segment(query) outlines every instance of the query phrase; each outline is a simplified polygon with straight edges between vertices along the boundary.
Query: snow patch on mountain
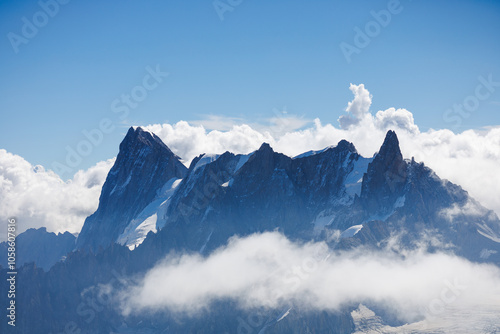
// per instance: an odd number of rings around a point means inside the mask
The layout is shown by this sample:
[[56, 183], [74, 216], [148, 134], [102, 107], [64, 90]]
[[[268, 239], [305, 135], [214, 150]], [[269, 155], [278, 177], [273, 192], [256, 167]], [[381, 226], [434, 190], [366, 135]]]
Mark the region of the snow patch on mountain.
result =
[[399, 197], [396, 200], [395, 205], [394, 203], [394, 208], [399, 208], [404, 206], [406, 200], [406, 196], [404, 195]]
[[252, 153], [245, 155], [241, 155], [239, 160], [235, 168], [234, 173], [236, 173], [248, 160], [253, 154], [254, 153]]
[[126, 242], [126, 246], [131, 250], [132, 250], [143, 242], [149, 232], [157, 233], [156, 227], [157, 215], [156, 213], [142, 222], [139, 226], [135, 229], [133, 234], [129, 234], [129, 236]]
[[171, 189], [175, 189], [180, 183], [182, 180], [183, 179], [176, 179], [173, 183], [171, 187]]
[[179, 184], [183, 180], [179, 179], [173, 178], [168, 181], [165, 184], [157, 193], [157, 197], [135, 218], [130, 222], [121, 235], [117, 238], [117, 243], [127, 246], [132, 250], [143, 242], [147, 235], [150, 231], [154, 233], [163, 226], [164, 222], [163, 219], [158, 219], [158, 217], [163, 217], [163, 213], [165, 210], [165, 206]]
[[213, 229], [207, 237], [204, 244], [202, 246], [199, 251], [202, 255], [205, 250], [206, 246], [210, 240], [212, 236], [213, 232]]
[[213, 162], [217, 160], [220, 156], [219, 154], [204, 154], [200, 160], [198, 161], [194, 167], [193, 171], [195, 171], [199, 168], [203, 166]]
[[289, 314], [292, 309], [291, 307], [287, 309], [284, 313], [280, 314], [280, 315], [276, 321], [277, 322], [281, 321], [282, 320], [289, 315]]
[[308, 151], [293, 157], [293, 159], [298, 159], [308, 157], [322, 153], [329, 149], [335, 147], [333, 146], [329, 146], [325, 148], [320, 150], [314, 150]]
[[446, 303], [440, 299], [434, 299], [441, 302], [443, 306], [434, 314], [429, 314], [427, 319], [395, 327], [385, 324], [382, 318], [365, 306], [360, 303], [359, 308], [351, 312], [355, 327], [354, 334], [381, 333], [392, 333], [396, 334], [412, 333], [416, 334], [437, 333], [450, 334], [465, 333], [485, 333], [483, 334], [497, 333], [500, 329], [498, 322], [498, 306], [485, 304], [469, 309], [457, 306], [453, 302]]
[[336, 214], [332, 214], [325, 212], [327, 211], [321, 211], [312, 223], [314, 226], [314, 232], [317, 233], [321, 232], [325, 227], [331, 224], [334, 220], [336, 216]]
[[363, 225], [356, 225], [350, 227], [343, 232], [341, 233], [340, 238], [348, 238], [352, 237], [358, 233], [363, 227]]
[[368, 165], [372, 162], [373, 158], [369, 158], [359, 157], [359, 159], [355, 162], [352, 170], [347, 176], [345, 182], [346, 191], [349, 196], [353, 197], [356, 195], [360, 196], [363, 178], [363, 176], [367, 171]]
[[132, 175], [129, 175], [128, 177], [122, 185], [115, 185], [115, 186], [111, 191], [109, 195], [112, 195], [116, 190], [120, 191], [120, 192], [124, 190], [125, 188], [129, 183], [131, 179]]
[[483, 236], [495, 242], [500, 243], [500, 235], [497, 233], [490, 227], [487, 224], [483, 223], [478, 223], [476, 224], [478, 227], [477, 232]]

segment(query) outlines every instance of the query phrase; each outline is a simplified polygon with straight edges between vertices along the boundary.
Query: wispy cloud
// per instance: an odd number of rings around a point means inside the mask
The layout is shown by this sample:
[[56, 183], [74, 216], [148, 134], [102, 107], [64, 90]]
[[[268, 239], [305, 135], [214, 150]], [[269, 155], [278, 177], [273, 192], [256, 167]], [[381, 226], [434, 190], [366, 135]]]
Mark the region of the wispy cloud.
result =
[[245, 124], [244, 119], [240, 118], [230, 117], [218, 115], [205, 115], [202, 119], [190, 121], [190, 124], [197, 126], [201, 126], [206, 129], [209, 130], [228, 131], [236, 125], [241, 124]]

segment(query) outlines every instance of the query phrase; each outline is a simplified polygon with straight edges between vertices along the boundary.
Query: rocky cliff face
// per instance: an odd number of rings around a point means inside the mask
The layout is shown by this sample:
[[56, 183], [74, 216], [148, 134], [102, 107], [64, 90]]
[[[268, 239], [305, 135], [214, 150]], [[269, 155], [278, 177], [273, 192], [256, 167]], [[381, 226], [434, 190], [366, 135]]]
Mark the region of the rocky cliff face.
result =
[[403, 159], [400, 149], [398, 139], [394, 131], [389, 131], [380, 150], [368, 167], [368, 169], [363, 179], [361, 199], [364, 209], [369, 213], [373, 213], [380, 212], [384, 210], [391, 210], [396, 200], [400, 194], [405, 184], [407, 177], [407, 165]]
[[298, 237], [306, 239], [313, 238], [316, 231], [314, 222], [319, 214], [325, 210], [340, 207], [345, 207], [352, 203], [361, 189], [361, 179], [369, 159], [362, 158], [356, 151], [353, 145], [342, 140], [338, 145], [314, 154], [293, 158], [274, 152], [268, 144], [264, 144], [256, 151], [248, 155], [237, 155], [227, 152], [206, 163], [206, 157], [201, 157], [193, 161], [186, 176], [170, 199], [165, 214], [160, 218], [163, 227], [158, 236], [144, 242], [161, 244], [164, 252], [173, 249], [188, 249], [201, 252], [208, 252], [225, 243], [229, 237], [235, 234], [242, 235], [278, 229], [293, 238]]
[[100, 247], [107, 247], [110, 243], [115, 242], [132, 220], [138, 216], [155, 198], [168, 181], [181, 179], [186, 175], [187, 169], [173, 152], [155, 135], [145, 131], [140, 128], [135, 129], [130, 128], [124, 140], [120, 145], [120, 150], [116, 160], [107, 177], [102, 190], [97, 211], [87, 218], [77, 241], [77, 248], [96, 250]]
[[397, 137], [394, 132], [389, 131], [380, 150], [368, 167], [363, 179], [360, 198], [349, 208], [349, 214], [340, 215], [345, 224], [363, 226], [350, 242], [342, 241], [343, 245], [353, 242], [357, 245], [369, 243], [374, 244], [396, 237], [401, 246], [410, 248], [424, 244], [433, 249], [447, 249], [474, 261], [489, 261], [495, 263], [500, 263], [499, 249], [500, 221], [494, 212], [483, 207], [460, 187], [438, 177], [430, 168], [413, 160], [404, 160], [401, 154]]

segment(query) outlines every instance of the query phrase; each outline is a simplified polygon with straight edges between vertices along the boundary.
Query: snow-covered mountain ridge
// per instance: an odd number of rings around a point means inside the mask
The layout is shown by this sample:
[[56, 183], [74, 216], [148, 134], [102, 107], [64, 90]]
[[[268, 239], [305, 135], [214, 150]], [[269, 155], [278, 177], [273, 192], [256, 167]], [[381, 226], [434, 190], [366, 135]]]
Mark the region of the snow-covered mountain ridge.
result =
[[[371, 158], [359, 156], [353, 144], [344, 140], [323, 150], [308, 152], [293, 158], [276, 152], [265, 142], [257, 151], [247, 155], [223, 154], [204, 154], [194, 159], [188, 170], [158, 137], [139, 128], [131, 129], [120, 146], [120, 153], [103, 187], [98, 210], [87, 219], [77, 242], [77, 248], [96, 249], [116, 242], [133, 249], [144, 242], [144, 247], [160, 247], [166, 251], [170, 249], [187, 249], [203, 253], [212, 250], [225, 243], [233, 235], [242, 235], [278, 229], [291, 238], [328, 240], [334, 247], [351, 247], [367, 243], [375, 245], [396, 234], [407, 248], [426, 242], [431, 246], [451, 250], [472, 260], [500, 262], [500, 222], [495, 214], [481, 206], [460, 187], [440, 178], [422, 163], [402, 157], [396, 132], [389, 131], [378, 153]], [[430, 232], [433, 236], [430, 243], [428, 236]], [[336, 234], [340, 234], [340, 238], [331, 238]]]

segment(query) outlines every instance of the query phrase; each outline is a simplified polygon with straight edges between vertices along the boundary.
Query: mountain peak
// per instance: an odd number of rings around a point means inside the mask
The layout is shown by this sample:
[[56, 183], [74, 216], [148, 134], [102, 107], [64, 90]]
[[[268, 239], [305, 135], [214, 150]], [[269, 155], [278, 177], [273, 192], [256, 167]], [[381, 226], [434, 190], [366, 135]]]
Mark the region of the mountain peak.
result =
[[347, 151], [353, 153], [357, 153], [357, 151], [354, 145], [350, 142], [344, 139], [343, 139], [337, 144], [337, 148], [343, 150], [343, 151]]
[[380, 150], [368, 167], [368, 169], [363, 179], [362, 190], [361, 195], [369, 211], [374, 212], [382, 208], [387, 208], [392, 204], [406, 182], [407, 174], [407, 166], [404, 160], [399, 146], [399, 142], [396, 133], [390, 129], [387, 133]]
[[389, 158], [392, 160], [396, 158], [402, 160], [402, 156], [397, 135], [396, 134], [393, 130], [389, 130], [387, 133], [383, 143], [379, 152], [377, 155], [385, 158]]
[[125, 137], [120, 145], [120, 152], [124, 151], [127, 152], [133, 151], [134, 149], [141, 148], [145, 146], [152, 148], [156, 148], [160, 150], [165, 151], [169, 155], [175, 155], [163, 142], [158, 136], [153, 133], [143, 129], [140, 127], [130, 127]]
[[139, 127], [135, 128], [131, 127], [121, 144], [116, 160], [107, 177], [102, 189], [98, 208], [96, 212], [87, 218], [77, 240], [77, 248], [87, 248], [95, 250], [100, 246], [105, 247], [117, 239], [131, 220], [137, 216], [155, 197], [158, 191], [171, 179], [183, 179], [187, 172], [187, 168], [181, 163], [179, 159], [162, 141], [158, 136]]
[[268, 143], [264, 142], [260, 147], [258, 150], [258, 152], [263, 152], [267, 151], [274, 152], [270, 145]]
[[276, 154], [268, 143], [263, 143], [257, 151], [254, 152], [256, 153], [252, 155], [252, 160], [256, 159], [261, 160], [271, 161]]

